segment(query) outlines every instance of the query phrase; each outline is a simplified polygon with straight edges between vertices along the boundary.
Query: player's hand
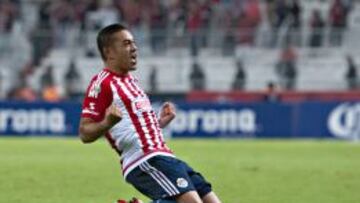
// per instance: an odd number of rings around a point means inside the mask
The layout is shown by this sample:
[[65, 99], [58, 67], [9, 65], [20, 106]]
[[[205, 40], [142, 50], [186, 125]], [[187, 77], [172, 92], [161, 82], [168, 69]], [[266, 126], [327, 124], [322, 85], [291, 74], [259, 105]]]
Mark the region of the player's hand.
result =
[[165, 102], [162, 107], [160, 114], [160, 116], [159, 123], [161, 128], [165, 127], [166, 126], [174, 119], [176, 115], [176, 111], [175, 106], [173, 103], [169, 102]]
[[114, 103], [108, 107], [105, 114], [105, 120], [104, 118], [105, 124], [106, 126], [110, 128], [120, 121], [122, 118], [122, 114], [119, 107], [115, 104]]

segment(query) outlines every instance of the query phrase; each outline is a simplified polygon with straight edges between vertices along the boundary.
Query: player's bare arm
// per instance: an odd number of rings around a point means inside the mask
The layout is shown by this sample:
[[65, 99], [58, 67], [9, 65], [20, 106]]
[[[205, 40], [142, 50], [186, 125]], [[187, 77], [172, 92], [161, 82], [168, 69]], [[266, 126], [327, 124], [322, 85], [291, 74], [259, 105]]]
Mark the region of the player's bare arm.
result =
[[175, 105], [173, 103], [169, 102], [165, 102], [162, 107], [160, 114], [159, 124], [161, 128], [163, 128], [167, 126], [175, 117], [176, 116], [176, 112]]
[[93, 142], [103, 135], [117, 123], [122, 119], [122, 115], [120, 110], [114, 103], [107, 108], [104, 119], [103, 120], [99, 122], [95, 122], [93, 119], [89, 118], [81, 118], [80, 123], [79, 131], [81, 140], [85, 143], [89, 143]]

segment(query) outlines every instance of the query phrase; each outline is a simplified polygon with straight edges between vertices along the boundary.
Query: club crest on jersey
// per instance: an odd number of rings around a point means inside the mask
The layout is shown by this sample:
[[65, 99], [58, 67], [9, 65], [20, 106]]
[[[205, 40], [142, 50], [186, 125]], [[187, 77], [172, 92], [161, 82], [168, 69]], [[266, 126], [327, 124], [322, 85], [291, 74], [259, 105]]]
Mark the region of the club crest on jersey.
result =
[[134, 111], [137, 112], [143, 112], [150, 111], [151, 109], [151, 104], [149, 100], [145, 97], [141, 97], [141, 98], [134, 99], [136, 100], [132, 102], [132, 106]]
[[177, 182], [177, 186], [181, 188], [185, 188], [188, 187], [188, 181], [184, 178], [178, 178], [176, 182]]

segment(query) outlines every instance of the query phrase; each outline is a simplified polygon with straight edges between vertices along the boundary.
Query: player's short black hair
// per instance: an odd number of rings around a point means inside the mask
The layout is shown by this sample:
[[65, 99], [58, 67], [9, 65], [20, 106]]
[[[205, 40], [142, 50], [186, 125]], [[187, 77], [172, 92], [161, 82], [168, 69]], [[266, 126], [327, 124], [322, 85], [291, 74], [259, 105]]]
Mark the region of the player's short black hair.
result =
[[115, 24], [112, 24], [105, 27], [101, 29], [97, 36], [97, 43], [98, 49], [103, 60], [106, 60], [106, 57], [104, 52], [104, 48], [111, 46], [113, 34], [120, 31], [125, 30], [127, 30], [127, 27], [121, 24], [117, 24], [119, 23]]

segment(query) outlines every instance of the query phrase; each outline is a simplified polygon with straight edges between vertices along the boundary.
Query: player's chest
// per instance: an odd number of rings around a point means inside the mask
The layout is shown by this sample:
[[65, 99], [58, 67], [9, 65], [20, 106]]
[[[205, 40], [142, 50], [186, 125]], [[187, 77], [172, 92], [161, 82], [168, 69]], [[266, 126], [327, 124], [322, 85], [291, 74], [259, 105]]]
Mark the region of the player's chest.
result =
[[131, 113], [140, 114], [146, 112], [151, 112], [152, 110], [151, 102], [145, 92], [140, 88], [136, 82], [137, 81], [125, 81], [127, 82], [122, 82], [119, 89], [118, 90], [118, 95], [121, 97], [118, 97], [127, 109], [127, 110], [133, 112]]

